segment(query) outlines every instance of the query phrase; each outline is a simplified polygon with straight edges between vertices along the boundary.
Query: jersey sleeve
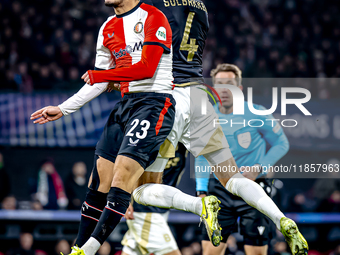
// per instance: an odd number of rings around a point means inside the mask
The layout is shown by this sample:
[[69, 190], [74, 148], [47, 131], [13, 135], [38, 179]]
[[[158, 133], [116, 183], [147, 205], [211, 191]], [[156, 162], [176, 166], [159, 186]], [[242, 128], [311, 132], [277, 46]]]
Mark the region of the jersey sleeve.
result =
[[145, 23], [145, 37], [143, 46], [144, 45], [157, 45], [161, 46], [164, 50], [164, 53], [168, 54], [171, 52], [172, 38], [172, 31], [169, 23], [166, 17], [162, 12], [157, 9], [152, 10], [154, 11], [150, 11]]
[[106, 25], [110, 18], [102, 25], [102, 26], [99, 31], [96, 48], [96, 52], [95, 67], [96, 70], [106, 70], [111, 69], [115, 67], [115, 62], [110, 51], [107, 47], [104, 46], [104, 38], [103, 31]]
[[[274, 166], [278, 160], [279, 160], [288, 152], [289, 148], [289, 143], [287, 138], [282, 128], [275, 118], [271, 115], [265, 115], [262, 120], [265, 124], [259, 128], [259, 132], [262, 134], [264, 139], [271, 146], [267, 152], [260, 162], [255, 162], [262, 166], [264, 171], [260, 176], [266, 175], [266, 170], [270, 166]], [[265, 110], [266, 108], [262, 106], [256, 107], [260, 110]]]

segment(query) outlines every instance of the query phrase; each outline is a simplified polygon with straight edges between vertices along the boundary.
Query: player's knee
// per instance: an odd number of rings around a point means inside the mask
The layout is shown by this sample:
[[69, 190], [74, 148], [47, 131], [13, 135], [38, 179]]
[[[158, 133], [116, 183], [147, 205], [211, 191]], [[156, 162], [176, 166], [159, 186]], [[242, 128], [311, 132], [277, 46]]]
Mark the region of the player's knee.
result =
[[138, 203], [138, 204], [147, 205], [145, 202], [144, 198], [145, 194], [144, 193], [146, 188], [152, 184], [145, 184], [143, 185], [142, 185], [138, 187], [134, 190], [132, 194], [133, 196], [134, 201]]

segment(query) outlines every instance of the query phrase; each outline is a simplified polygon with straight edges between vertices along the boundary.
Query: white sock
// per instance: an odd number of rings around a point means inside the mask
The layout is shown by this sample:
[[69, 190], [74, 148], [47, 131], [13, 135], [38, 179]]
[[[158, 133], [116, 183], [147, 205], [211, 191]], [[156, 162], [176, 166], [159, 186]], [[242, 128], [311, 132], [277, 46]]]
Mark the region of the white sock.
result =
[[255, 182], [251, 180], [244, 177], [241, 173], [237, 173], [228, 181], [226, 185], [226, 189], [233, 194], [242, 198], [245, 202], [254, 207], [267, 216], [275, 223], [276, 227], [280, 230], [280, 220], [284, 215], [272, 200], [259, 185]]
[[133, 195], [134, 200], [138, 203], [149, 206], [153, 206], [170, 209], [174, 209], [186, 211], [191, 212], [195, 214], [200, 216], [202, 212], [202, 199], [198, 197], [191, 196], [184, 193], [178, 189], [171, 186], [160, 184], [145, 184], [134, 190]]
[[92, 237], [91, 236], [89, 240], [80, 248], [84, 251], [85, 255], [95, 255], [96, 253], [99, 249], [101, 245], [99, 241]]

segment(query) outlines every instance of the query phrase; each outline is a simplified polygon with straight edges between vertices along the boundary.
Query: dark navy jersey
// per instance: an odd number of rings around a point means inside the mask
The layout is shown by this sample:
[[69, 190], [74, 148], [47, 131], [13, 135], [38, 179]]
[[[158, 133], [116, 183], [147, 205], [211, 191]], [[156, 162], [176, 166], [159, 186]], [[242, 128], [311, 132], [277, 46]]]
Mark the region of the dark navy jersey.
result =
[[168, 19], [172, 30], [173, 52], [173, 68], [174, 84], [182, 84], [195, 81], [199, 82], [203, 81], [202, 56], [209, 27], [207, 10], [204, 4], [201, 0], [141, 0], [148, 4], [153, 5], [162, 11]]
[[[179, 183], [181, 174], [184, 169], [186, 160], [186, 153], [187, 155], [186, 149], [184, 145], [180, 143], [178, 143], [178, 147], [174, 158], [169, 159], [163, 174], [163, 184], [169, 185], [174, 187]], [[145, 212], [164, 213], [168, 211], [168, 209], [161, 208], [149, 206], [144, 206], [134, 202], [133, 205], [134, 211], [139, 212]]]

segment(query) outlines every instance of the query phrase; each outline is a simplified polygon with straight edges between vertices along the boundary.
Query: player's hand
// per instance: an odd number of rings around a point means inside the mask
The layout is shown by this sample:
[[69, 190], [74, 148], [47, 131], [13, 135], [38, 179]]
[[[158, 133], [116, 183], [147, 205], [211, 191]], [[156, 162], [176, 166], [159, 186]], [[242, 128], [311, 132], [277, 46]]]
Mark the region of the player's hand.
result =
[[125, 216], [126, 220], [134, 220], [133, 213], [133, 208], [131, 204], [130, 204], [126, 212], [124, 218]]
[[202, 194], [198, 196], [198, 197], [202, 198], [208, 196], [206, 194]]
[[113, 90], [121, 92], [120, 91], [120, 83], [118, 82], [109, 82], [107, 89], [107, 92], [112, 92]]
[[32, 114], [30, 119], [35, 121], [32, 123], [39, 124], [44, 124], [48, 122], [57, 120], [63, 116], [63, 114], [58, 106], [48, 106], [38, 110]]
[[81, 78], [82, 80], [83, 78], [84, 82], [90, 85], [94, 85], [91, 83], [90, 77], [88, 71], [84, 73]]
[[242, 175], [247, 178], [254, 181], [255, 179], [256, 181], [256, 179], [259, 174], [258, 167], [256, 166], [242, 166], [239, 170], [243, 172]]

